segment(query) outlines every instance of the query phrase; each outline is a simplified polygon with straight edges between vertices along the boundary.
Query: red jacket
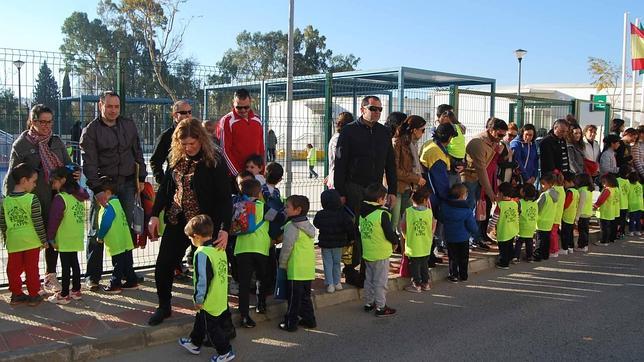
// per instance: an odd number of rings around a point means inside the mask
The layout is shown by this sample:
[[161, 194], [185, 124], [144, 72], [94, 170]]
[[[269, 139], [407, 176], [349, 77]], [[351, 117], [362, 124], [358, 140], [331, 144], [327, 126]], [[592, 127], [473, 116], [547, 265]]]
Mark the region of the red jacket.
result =
[[248, 158], [253, 155], [260, 155], [265, 159], [265, 153], [263, 131], [263, 126], [260, 118], [249, 110], [248, 119], [241, 118], [233, 108], [233, 111], [222, 117], [218, 123], [217, 134], [227, 165], [231, 175], [236, 176], [239, 172], [245, 168], [245, 163]]

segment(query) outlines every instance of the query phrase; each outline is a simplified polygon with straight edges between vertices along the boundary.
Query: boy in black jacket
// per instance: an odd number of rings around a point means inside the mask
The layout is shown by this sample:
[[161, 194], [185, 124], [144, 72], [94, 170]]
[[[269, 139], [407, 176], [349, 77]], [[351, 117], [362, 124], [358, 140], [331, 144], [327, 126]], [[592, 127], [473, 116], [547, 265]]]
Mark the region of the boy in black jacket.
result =
[[313, 221], [314, 226], [319, 230], [318, 245], [321, 248], [327, 292], [331, 293], [343, 289], [340, 280], [342, 248], [350, 244], [354, 239], [355, 229], [354, 222], [348, 213], [345, 211], [341, 202], [340, 195], [335, 189], [325, 190], [321, 195], [321, 201], [323, 209], [317, 212]]

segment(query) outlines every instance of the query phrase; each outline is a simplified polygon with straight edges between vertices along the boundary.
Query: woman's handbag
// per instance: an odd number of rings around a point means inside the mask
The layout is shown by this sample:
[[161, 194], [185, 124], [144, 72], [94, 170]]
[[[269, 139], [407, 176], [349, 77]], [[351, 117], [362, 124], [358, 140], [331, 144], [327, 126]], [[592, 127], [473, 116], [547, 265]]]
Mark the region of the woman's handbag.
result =
[[136, 185], [136, 189], [132, 217], [131, 227], [134, 232], [138, 235], [144, 234], [145, 222], [145, 213], [142, 204], [140, 194], [138, 190], [139, 170], [139, 166], [137, 163], [136, 170], [136, 180], [135, 178]]

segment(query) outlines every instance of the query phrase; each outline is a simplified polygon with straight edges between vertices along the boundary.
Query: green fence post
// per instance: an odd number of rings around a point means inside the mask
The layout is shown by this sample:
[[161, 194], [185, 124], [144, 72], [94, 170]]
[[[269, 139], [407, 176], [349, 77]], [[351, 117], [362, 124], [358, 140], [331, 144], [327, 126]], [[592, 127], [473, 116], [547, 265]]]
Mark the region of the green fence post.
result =
[[208, 90], [204, 81], [204, 88], [203, 95], [204, 93], [203, 104], [202, 120], [206, 120], [208, 119], [207, 114], [208, 116]]
[[398, 76], [398, 111], [405, 113], [404, 106], [404, 96], [405, 92], [404, 87], [405, 87], [404, 68], [400, 68]]
[[494, 117], [495, 113], [496, 92], [496, 84], [495, 82], [490, 84], [490, 117]]
[[[329, 162], [328, 147], [331, 136], [333, 133], [333, 117], [332, 113], [333, 107], [333, 74], [327, 72], [325, 82], [325, 105], [324, 120], [325, 124], [324, 131], [324, 141], [325, 139], [324, 148], [324, 175], [329, 175]], [[354, 109], [356, 104], [355, 93], [355, 84], [354, 87]]]
[[611, 105], [608, 103], [606, 103], [605, 108], [604, 128], [604, 137], [608, 136], [609, 132], [611, 117]]

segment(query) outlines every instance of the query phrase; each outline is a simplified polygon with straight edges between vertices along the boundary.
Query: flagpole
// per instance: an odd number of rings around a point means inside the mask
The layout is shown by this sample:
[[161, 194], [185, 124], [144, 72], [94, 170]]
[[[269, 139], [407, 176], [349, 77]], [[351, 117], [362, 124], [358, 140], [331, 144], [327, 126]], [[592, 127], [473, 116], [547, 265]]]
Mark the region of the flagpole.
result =
[[[639, 71], [633, 70], [632, 73], [632, 83], [631, 92], [632, 90], [631, 99], [631, 108], [630, 127], [633, 127], [635, 117], [636, 101], [636, 82], [638, 77]], [[635, 25], [638, 29], [639, 27], [640, 21], [637, 17], [635, 21]], [[630, 56], [633, 57], [633, 55]]]
[[626, 60], [627, 38], [628, 12], [624, 12], [623, 35], [623, 41], [622, 62], [621, 85], [620, 108], [621, 110], [620, 115], [623, 120], [625, 113], [625, 102], [626, 80]]

